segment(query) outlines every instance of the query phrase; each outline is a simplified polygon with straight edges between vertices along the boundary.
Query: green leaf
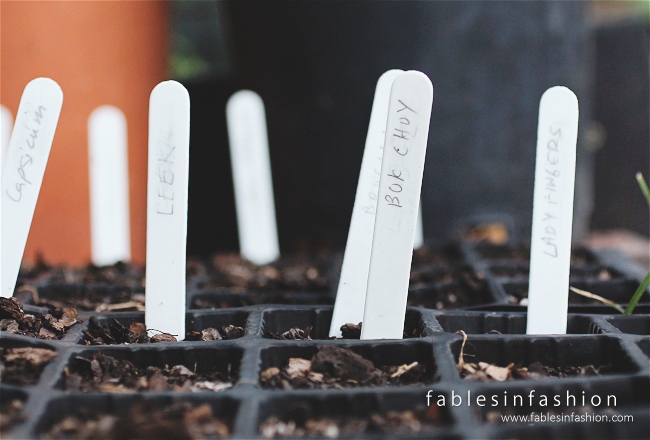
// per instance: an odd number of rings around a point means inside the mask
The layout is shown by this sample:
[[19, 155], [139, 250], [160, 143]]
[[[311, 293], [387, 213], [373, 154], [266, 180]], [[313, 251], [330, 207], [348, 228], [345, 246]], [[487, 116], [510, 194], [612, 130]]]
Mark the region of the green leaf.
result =
[[634, 309], [644, 293], [647, 289], [650, 284], [650, 271], [648, 273], [638, 288], [630, 301], [627, 306], [624, 312], [626, 315], [630, 315], [633, 313]]

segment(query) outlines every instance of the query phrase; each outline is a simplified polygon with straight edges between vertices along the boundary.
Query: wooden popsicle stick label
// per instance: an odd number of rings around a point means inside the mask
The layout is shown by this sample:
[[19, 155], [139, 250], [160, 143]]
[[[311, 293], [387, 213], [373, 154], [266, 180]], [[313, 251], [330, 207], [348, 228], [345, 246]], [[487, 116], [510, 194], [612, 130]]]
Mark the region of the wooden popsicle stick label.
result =
[[13, 118], [11, 113], [9, 109], [3, 105], [0, 105], [0, 153], [1, 157], [0, 162], [0, 175], [2, 168], [3, 170], [11, 134], [13, 126]]
[[93, 263], [97, 266], [104, 266], [114, 264], [120, 261], [129, 261], [131, 257], [130, 239], [129, 191], [127, 148], [127, 127], [125, 115], [117, 108], [112, 106], [100, 106], [92, 112], [88, 123], [89, 139], [89, 163], [91, 231], [91, 254]]
[[330, 330], [330, 336], [341, 337], [340, 327], [347, 323], [357, 324], [363, 320], [373, 235], [386, 128], [390, 92], [393, 82], [404, 71], [396, 69], [385, 72], [377, 82], [362, 161], [349, 232], [347, 240]]
[[530, 272], [527, 334], [566, 334], [570, 265], [577, 135], [579, 110], [577, 98], [573, 92], [565, 87], [557, 86], [549, 89], [543, 94], [540, 103], [536, 160], [531, 243]]
[[265, 112], [263, 102], [259, 95], [251, 91], [243, 90], [234, 94], [228, 101], [226, 110], [236, 207], [241, 256], [258, 265], [268, 264], [280, 257], [277, 230]]
[[2, 264], [1, 293], [2, 297], [9, 297], [13, 294], [43, 178], [51, 148], [63, 101], [63, 94], [58, 84], [49, 78], [37, 78], [28, 83], [21, 98], [14, 128], [12, 132], [2, 177], [2, 194], [0, 200], [2, 207], [1, 227], [2, 231], [1, 256]]
[[186, 282], [186, 251], [187, 227], [189, 151], [190, 104], [188, 91], [177, 81], [166, 81], [156, 85], [150, 96], [149, 121], [147, 218], [145, 324], [148, 329], [153, 329], [174, 335], [181, 341], [185, 336]]
[[409, 71], [400, 75], [394, 82], [391, 90], [378, 200], [361, 339], [401, 339], [405, 316], [415, 231], [417, 219], [433, 96], [433, 85], [425, 74], [415, 71]]

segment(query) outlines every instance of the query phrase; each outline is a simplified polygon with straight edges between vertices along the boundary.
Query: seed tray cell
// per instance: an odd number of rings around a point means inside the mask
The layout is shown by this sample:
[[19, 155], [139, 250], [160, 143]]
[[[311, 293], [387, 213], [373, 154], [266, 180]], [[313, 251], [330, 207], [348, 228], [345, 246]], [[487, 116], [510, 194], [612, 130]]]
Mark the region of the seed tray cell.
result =
[[262, 292], [256, 293], [238, 293], [230, 291], [195, 291], [188, 294], [188, 307], [194, 310], [232, 308], [271, 304], [296, 305], [333, 305], [335, 298], [329, 294], [305, 293], [266, 293]]
[[[262, 316], [264, 337], [269, 338], [268, 332], [279, 334], [284, 333], [291, 329], [296, 328], [304, 330], [310, 326], [312, 329], [310, 335], [311, 339], [317, 339], [324, 340], [329, 339], [329, 333], [332, 316], [332, 307], [311, 307], [298, 310], [283, 309], [269, 310], [263, 312]], [[407, 308], [405, 323], [405, 332], [416, 337], [422, 337], [431, 335], [435, 330], [428, 326], [432, 323], [433, 319], [428, 320], [424, 317], [422, 309], [411, 308]]]
[[[648, 374], [649, 367], [646, 359], [635, 355], [626, 345], [626, 341], [607, 335], [597, 335], [586, 337], [566, 336], [560, 337], [530, 336], [506, 337], [495, 335], [493, 336], [474, 336], [468, 338], [464, 348], [464, 362], [477, 364], [483, 362], [501, 367], [505, 367], [512, 363], [526, 367], [537, 362], [545, 366], [557, 368], [610, 365], [609, 369], [600, 376], [590, 376], [585, 379], [596, 382], [610, 376], [621, 375]], [[452, 343], [452, 351], [458, 363], [462, 342], [458, 340]], [[586, 380], [582, 378], [566, 378], [562, 381], [577, 380]], [[556, 378], [544, 378], [539, 381], [556, 380]], [[535, 380], [527, 380], [526, 382], [538, 382]]]
[[[526, 334], [527, 315], [523, 313], [491, 312], [487, 313], [481, 312], [444, 312], [436, 315], [436, 319], [445, 332], [456, 333], [462, 331], [469, 335], [492, 334]], [[596, 317], [589, 315], [584, 315], [568, 314], [567, 334], [591, 334], [598, 333], [597, 326], [601, 321]]]
[[381, 397], [376, 393], [357, 391], [338, 393], [327, 392], [316, 395], [309, 395], [299, 392], [278, 393], [262, 402], [260, 405], [257, 419], [258, 435], [263, 435], [264, 422], [273, 417], [284, 423], [293, 423], [298, 426], [304, 426], [306, 421], [327, 419], [336, 420], [339, 428], [355, 419], [369, 419], [372, 415], [387, 416], [389, 412], [413, 411], [430, 423], [430, 427], [420, 432], [387, 431], [371, 424], [361, 428], [361, 432], [341, 436], [341, 438], [401, 438], [437, 438], [452, 439], [461, 438], [453, 428], [455, 420], [451, 410], [446, 407], [427, 407], [420, 391], [391, 390], [384, 393]]
[[[461, 245], [462, 249], [465, 254], [465, 257], [471, 260], [498, 261], [528, 262], [530, 258], [530, 249], [529, 245], [513, 246], [507, 244], [503, 245], [498, 245], [486, 243], [466, 243]], [[596, 254], [590, 250], [579, 246], [572, 249], [571, 258], [571, 265], [577, 268], [592, 265], [599, 264], [599, 260]]]
[[[625, 276], [617, 270], [599, 265], [590, 265], [582, 267], [572, 267], [570, 271], [570, 282], [580, 281], [597, 280], [602, 281], [622, 278]], [[527, 279], [529, 275], [529, 264], [516, 262], [510, 263], [493, 263], [488, 266], [489, 272], [497, 278], [523, 279]]]
[[[180, 343], [172, 345], [163, 343], [157, 344], [145, 344], [138, 346], [105, 346], [91, 347], [84, 349], [75, 349], [70, 352], [66, 368], [69, 372], [74, 373], [87, 368], [87, 364], [96, 352], [120, 360], [130, 361], [136, 368], [145, 369], [150, 366], [161, 368], [182, 365], [190, 370], [199, 374], [215, 372], [229, 373], [233, 380], [233, 386], [238, 379], [243, 350], [228, 341], [213, 341], [209, 342]], [[56, 385], [58, 389], [66, 390], [66, 382], [65, 373], [61, 371]]]
[[[598, 281], [581, 281], [571, 282], [571, 286], [578, 289], [585, 290], [589, 292], [620, 304], [626, 305], [640, 284], [634, 280], [626, 279], [618, 279], [620, 280]], [[527, 281], [519, 282], [506, 282], [502, 284], [505, 293], [508, 297], [511, 304], [518, 304], [523, 299], [528, 297], [529, 286]], [[599, 301], [582, 296], [570, 291], [569, 294], [569, 304], [576, 306], [579, 305], [600, 305], [608, 308]], [[645, 292], [638, 303], [647, 305], [650, 301], [650, 293]]]
[[[132, 413], [134, 405], [146, 405], [147, 409], [158, 410], [166, 408], [173, 404], [181, 402], [188, 402], [193, 407], [206, 403], [211, 406], [213, 415], [222, 421], [232, 430], [240, 402], [236, 399], [225, 395], [213, 396], [200, 395], [192, 396], [180, 396], [171, 394], [152, 396], [111, 394], [103, 395], [93, 394], [95, 395], [74, 395], [60, 396], [53, 398], [47, 402], [42, 415], [33, 428], [40, 439], [57, 423], [69, 416], [84, 417], [100, 415], [110, 415], [121, 419]], [[183, 438], [177, 433], [160, 431], [158, 427], [150, 426], [151, 433], [158, 438]], [[164, 426], [160, 427], [169, 430], [169, 426]]]
[[[72, 307], [76, 308], [80, 314], [84, 312], [94, 312], [97, 306], [104, 304], [108, 306], [113, 306], [126, 303], [133, 299], [133, 295], [144, 294], [144, 287], [137, 288], [133, 288], [122, 286], [84, 284], [52, 283], [31, 286], [37, 291], [38, 296], [36, 299], [32, 288], [27, 289], [24, 287], [17, 289], [15, 295], [23, 304], [44, 307], [39, 303], [57, 302], [62, 303], [64, 307]], [[116, 311], [126, 311], [130, 309], [119, 309]]]
[[[208, 328], [215, 328], [220, 331], [222, 327], [226, 327], [230, 325], [246, 329], [250, 312], [240, 309], [234, 310], [199, 311], [188, 312], [186, 315], [186, 332], [194, 331], [199, 332]], [[82, 332], [88, 329], [91, 324], [90, 319], [102, 327], [108, 327], [112, 321], [114, 319], [127, 328], [134, 322], [143, 323], [146, 321], [143, 313], [110, 313], [112, 314], [94, 316], [90, 318], [80, 330], [81, 335], [76, 341], [78, 344], [85, 345], [88, 338]], [[175, 335], [177, 340], [182, 341], [186, 335]]]
[[[23, 424], [26, 418], [25, 406], [28, 396], [24, 391], [3, 385], [0, 391], [0, 437], [10, 430], [15, 429], [20, 425]], [[14, 405], [15, 401], [19, 401], [19, 408]]]
[[[32, 377], [23, 384], [11, 379], [7, 379], [7, 366], [4, 365], [0, 380], [0, 389], [13, 386], [22, 387], [20, 388], [46, 384], [45, 386], [51, 385], [52, 380], [50, 373], [56, 369], [62, 362], [65, 353], [61, 345], [48, 342], [42, 341], [27, 337], [3, 334], [0, 340], [0, 348], [2, 348], [2, 358], [3, 362], [8, 350], [16, 349], [44, 349], [53, 351], [57, 355], [49, 359], [41, 361], [37, 355], [35, 362], [26, 362], [21, 368], [26, 371], [32, 372]], [[33, 356], [33, 354], [25, 353], [25, 356]]]
[[[367, 342], [361, 341], [356, 344], [340, 342], [335, 345], [340, 348], [346, 348], [372, 362], [376, 367], [385, 366], [394, 366], [407, 365], [415, 362], [426, 367], [424, 379], [427, 384], [437, 382], [440, 378], [434, 354], [433, 346], [428, 342], [413, 341], [394, 342], [387, 341], [377, 342]], [[265, 348], [261, 350], [260, 372], [272, 367], [281, 369], [288, 364], [290, 358], [299, 358], [310, 360], [323, 348], [323, 344], [302, 340], [300, 345], [286, 344]]]

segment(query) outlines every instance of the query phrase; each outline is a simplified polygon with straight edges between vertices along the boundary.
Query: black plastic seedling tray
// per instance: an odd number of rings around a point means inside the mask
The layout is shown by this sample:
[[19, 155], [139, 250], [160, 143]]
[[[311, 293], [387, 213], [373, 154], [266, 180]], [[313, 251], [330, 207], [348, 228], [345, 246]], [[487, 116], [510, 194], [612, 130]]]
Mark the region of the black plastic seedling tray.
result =
[[[624, 316], [605, 305], [576, 303], [570, 306], [567, 336], [527, 336], [525, 306], [510, 304], [506, 286], [527, 281], [493, 274], [490, 269], [494, 262], [481, 257], [474, 246], [462, 247], [464, 258], [454, 265], [472, 270], [477, 276], [479, 287], [462, 279], [437, 281], [410, 289], [409, 302], [435, 297], [451, 285], [469, 291], [477, 304], [439, 310], [435, 307], [408, 307], [405, 328], [410, 338], [399, 341], [329, 340], [328, 333], [333, 306], [319, 304], [313, 293], [293, 293], [301, 299], [290, 304], [260, 304], [241, 307], [242, 302], [229, 302], [232, 297], [264, 294], [191, 290], [188, 294], [188, 305], [196, 298], [214, 299], [219, 306], [212, 309], [189, 309], [186, 315], [187, 331], [232, 325], [246, 328], [243, 337], [229, 340], [102, 346], [86, 346], [84, 332], [92, 315], [103, 326], [115, 318], [124, 325], [145, 320], [142, 313], [82, 313], [83, 323], [75, 324], [60, 341], [45, 341], [3, 333], [0, 343], [3, 349], [22, 347], [52, 348], [58, 355], [43, 370], [35, 385], [2, 384], [0, 398], [2, 405], [14, 399], [24, 401], [23, 420], [1, 435], [5, 438], [39, 438], [55, 424], [80, 411], [124, 417], [135, 404], [145, 401], [157, 409], [182, 400], [197, 405], [208, 402], [216, 416], [229, 426], [233, 438], [260, 438], [264, 422], [274, 417], [286, 423], [304, 424], [305, 419], [331, 418], [340, 421], [386, 416], [392, 411], [428, 411], [427, 394], [432, 394], [432, 404], [445, 395], [446, 405], [437, 409], [435, 421], [426, 431], [404, 434], [404, 437], [465, 439], [484, 438], [541, 438], [548, 439], [647, 438], [650, 431], [650, 305], [646, 294], [633, 316]], [[218, 392], [149, 391], [126, 394], [65, 390], [65, 372], [97, 352], [134, 362], [138, 367], [183, 365], [191, 370], [231, 368], [234, 387]], [[260, 373], [272, 367], [282, 368], [290, 358], [309, 359], [322, 348], [329, 345], [348, 349], [378, 365], [402, 365], [417, 362], [427, 368], [419, 385], [358, 386], [340, 389], [270, 389], [261, 382]], [[486, 362], [502, 367], [512, 363], [527, 365], [537, 362], [556, 368], [611, 363], [611, 368], [599, 376], [482, 382], [463, 380], [457, 367], [463, 339], [459, 331], [467, 333], [464, 355], [465, 362]], [[501, 422], [501, 416], [528, 415], [532, 412], [551, 414], [582, 414], [586, 411], [594, 414], [634, 416], [633, 423], [591, 423], [553, 422], [527, 423]], [[620, 291], [636, 284], [639, 273], [601, 262], [598, 255], [587, 251], [587, 263], [598, 271], [605, 269], [617, 275], [608, 280], [599, 280], [600, 294], [621, 300], [628, 299]], [[474, 402], [467, 406], [467, 395], [487, 398], [521, 395], [522, 405], [479, 406]], [[616, 407], [610, 409], [579, 404], [584, 391], [584, 396], [616, 396]], [[276, 340], [269, 336], [297, 328], [312, 327], [310, 340]], [[533, 389], [535, 395], [561, 396], [561, 406], [546, 408], [528, 398]], [[394, 432], [369, 431], [352, 437], [359, 438], [401, 437]], [[453, 396], [462, 396], [462, 405], [452, 406]], [[577, 404], [565, 401], [567, 393], [576, 396]], [[43, 310], [26, 306], [26, 311], [38, 312]]]

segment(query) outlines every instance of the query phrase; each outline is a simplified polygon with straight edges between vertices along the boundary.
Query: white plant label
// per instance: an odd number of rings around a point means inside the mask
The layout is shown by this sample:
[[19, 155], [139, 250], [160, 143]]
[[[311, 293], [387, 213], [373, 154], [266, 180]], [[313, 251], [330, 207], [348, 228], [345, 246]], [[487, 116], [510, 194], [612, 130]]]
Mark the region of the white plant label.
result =
[[259, 95], [251, 91], [243, 90], [234, 94], [227, 103], [226, 111], [235, 197], [241, 256], [258, 265], [268, 264], [280, 257], [275, 211], [265, 112], [263, 102]]
[[88, 122], [89, 142], [89, 163], [91, 231], [91, 254], [93, 263], [97, 266], [111, 265], [121, 261], [129, 261], [131, 257], [130, 240], [129, 191], [127, 148], [127, 127], [125, 115], [117, 108], [112, 106], [101, 106], [92, 112]]
[[433, 85], [425, 74], [415, 71], [403, 72], [393, 83], [390, 97], [375, 223], [361, 339], [401, 339], [405, 317], [414, 238], [417, 220], [433, 96]]
[[5, 161], [8, 147], [13, 126], [13, 118], [11, 112], [6, 106], [0, 105], [0, 153], [1, 157], [0, 164], [0, 171], [4, 168]]
[[422, 208], [420, 202], [418, 209], [417, 221], [416, 225], [413, 248], [416, 250], [422, 248], [424, 244], [423, 226], [422, 213]]
[[566, 334], [567, 318], [575, 173], [577, 132], [579, 111], [577, 98], [573, 92], [565, 87], [557, 86], [549, 89], [543, 94], [540, 103], [536, 159], [531, 244], [528, 316], [527, 321], [527, 334]]
[[49, 78], [37, 78], [28, 83], [21, 98], [14, 127], [9, 144], [4, 170], [2, 174], [2, 193], [1, 197], [2, 211], [1, 227], [2, 231], [1, 256], [2, 265], [1, 292], [2, 297], [9, 297], [13, 294], [43, 178], [51, 148], [63, 101], [63, 94], [58, 84]]
[[147, 328], [175, 335], [179, 341], [185, 338], [186, 283], [186, 256], [188, 189], [190, 103], [188, 92], [179, 82], [166, 81], [156, 85], [150, 96], [149, 119], [147, 218], [145, 323]]
[[355, 199], [334, 308], [330, 329], [330, 336], [342, 337], [340, 327], [347, 323], [357, 324], [362, 321], [366, 295], [378, 194], [390, 93], [393, 82], [404, 71], [395, 69], [386, 72], [380, 76], [376, 86]]

